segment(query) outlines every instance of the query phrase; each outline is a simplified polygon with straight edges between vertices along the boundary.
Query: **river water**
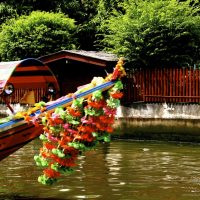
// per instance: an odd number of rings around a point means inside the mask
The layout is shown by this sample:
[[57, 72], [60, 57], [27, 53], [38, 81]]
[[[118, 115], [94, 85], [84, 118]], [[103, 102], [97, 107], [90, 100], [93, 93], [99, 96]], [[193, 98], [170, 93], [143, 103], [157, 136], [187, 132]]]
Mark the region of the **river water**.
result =
[[21, 199], [32, 200], [85, 200], [83, 199], [98, 200], [195, 200], [200, 199], [200, 146], [196, 144], [166, 143], [151, 141], [113, 141], [109, 144], [102, 144], [98, 145], [96, 150], [88, 152], [79, 158], [78, 165], [75, 172], [71, 175], [63, 177], [61, 181], [52, 186], [44, 186], [37, 182], [37, 177], [42, 173], [42, 169], [36, 166], [32, 156], [38, 153], [41, 143], [37, 138], [1, 162], [0, 167], [0, 199], [7, 200]]

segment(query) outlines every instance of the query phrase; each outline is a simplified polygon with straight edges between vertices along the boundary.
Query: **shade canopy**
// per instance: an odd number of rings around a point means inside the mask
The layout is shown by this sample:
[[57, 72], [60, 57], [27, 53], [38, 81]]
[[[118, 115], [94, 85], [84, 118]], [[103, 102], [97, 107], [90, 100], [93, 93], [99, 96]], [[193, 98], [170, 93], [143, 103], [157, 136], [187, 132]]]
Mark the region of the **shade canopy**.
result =
[[59, 86], [56, 78], [50, 69], [45, 64], [38, 60], [33, 58], [29, 58], [22, 60], [18, 61], [6, 62], [1, 62], [0, 65], [0, 94], [2, 93], [7, 83], [10, 83], [14, 85], [15, 89], [29, 89], [42, 88], [46, 88], [49, 83], [53, 84], [55, 88], [58, 92]]

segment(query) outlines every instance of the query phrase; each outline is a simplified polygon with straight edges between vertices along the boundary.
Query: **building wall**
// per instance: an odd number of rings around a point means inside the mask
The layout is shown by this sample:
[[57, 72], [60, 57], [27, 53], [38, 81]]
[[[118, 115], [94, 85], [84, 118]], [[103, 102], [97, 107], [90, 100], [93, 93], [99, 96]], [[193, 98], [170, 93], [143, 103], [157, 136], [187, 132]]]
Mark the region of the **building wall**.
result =
[[60, 86], [60, 92], [59, 92], [61, 96], [70, 93], [74, 93], [77, 89], [77, 87], [90, 83], [94, 76], [98, 77], [98, 76], [102, 77], [106, 77], [106, 72], [104, 68], [102, 67], [97, 66], [85, 63], [74, 61], [70, 61], [70, 60], [66, 62], [66, 59], [62, 59], [55, 62], [53, 62], [49, 64], [48, 65], [53, 72], [56, 76]]

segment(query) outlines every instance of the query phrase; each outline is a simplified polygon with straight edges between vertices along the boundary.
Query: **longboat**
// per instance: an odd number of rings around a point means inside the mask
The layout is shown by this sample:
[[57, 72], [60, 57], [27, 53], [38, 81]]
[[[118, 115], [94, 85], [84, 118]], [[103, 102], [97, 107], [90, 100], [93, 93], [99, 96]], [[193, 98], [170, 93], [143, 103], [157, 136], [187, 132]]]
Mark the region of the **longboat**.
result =
[[[37, 127], [33, 124], [29, 123], [22, 118], [20, 119], [12, 119], [7, 122], [0, 124], [0, 160], [1, 160], [7, 157], [14, 152], [22, 147], [29, 142], [36, 138], [43, 132], [43, 128], [42, 125], [37, 126]], [[72, 102], [74, 98], [81, 98], [79, 97], [87, 98], [92, 95], [92, 93], [99, 90], [103, 91], [107, 90], [112, 87], [115, 83], [117, 81], [108, 81], [104, 83], [89, 89], [84, 89], [83, 92], [77, 92], [80, 90], [78, 90], [74, 94], [74, 95], [70, 97], [66, 96], [60, 98], [54, 101], [47, 103], [46, 109], [45, 112], [52, 112], [58, 107], [64, 107], [69, 106]], [[41, 110], [37, 110], [37, 111], [31, 114], [31, 116], [36, 116], [44, 114]]]
[[[103, 92], [110, 89], [117, 83], [118, 79], [126, 75], [126, 74], [122, 66], [123, 62], [122, 60], [119, 60], [116, 66], [113, 70], [113, 74], [108, 74], [106, 78], [98, 77], [94, 77], [94, 79], [97, 78], [97, 80], [83, 86], [78, 87], [76, 92], [56, 99], [57, 100], [51, 100], [45, 103], [45, 109], [41, 109], [41, 107], [36, 106], [30, 109], [32, 112], [26, 112], [25, 111], [26, 115], [20, 115], [24, 112], [20, 113], [20, 112], [13, 115], [15, 117], [8, 117], [4, 119], [1, 119], [0, 128], [0, 161], [16, 151], [22, 147], [26, 144], [39, 136], [43, 133], [43, 127], [41, 122], [36, 125], [25, 118], [37, 119], [41, 119], [42, 116], [49, 113], [53, 113], [58, 107], [66, 108], [72, 104], [74, 99], [82, 98], [86, 99], [92, 96], [93, 92], [99, 91]], [[10, 95], [13, 91], [13, 85], [8, 82], [9, 79], [13, 73], [14, 69], [15, 69], [21, 65], [17, 64], [14, 68], [12, 66], [9, 72], [4, 76], [4, 80], [0, 80], [0, 94], [8, 93]], [[52, 73], [48, 78], [52, 80], [56, 80]], [[35, 59], [33, 61], [31, 58], [31, 62], [38, 63]], [[9, 109], [10, 107], [7, 101], [6, 103]], [[52, 87], [50, 87], [50, 92], [52, 92]], [[33, 68], [37, 72], [38, 69]], [[53, 90], [56, 88], [54, 86]], [[41, 62], [38, 64], [41, 65]], [[1, 70], [1, 64], [0, 67]]]

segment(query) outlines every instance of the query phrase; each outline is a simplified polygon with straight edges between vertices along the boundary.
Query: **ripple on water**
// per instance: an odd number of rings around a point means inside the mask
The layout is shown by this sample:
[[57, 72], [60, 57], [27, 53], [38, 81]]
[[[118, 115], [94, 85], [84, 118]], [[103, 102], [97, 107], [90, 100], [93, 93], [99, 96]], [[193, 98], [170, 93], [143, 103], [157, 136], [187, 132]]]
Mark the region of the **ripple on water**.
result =
[[33, 156], [38, 153], [40, 146], [40, 140], [35, 140], [1, 162], [0, 169], [1, 174], [0, 179], [0, 199], [44, 199], [54, 199], [58, 200], [79, 199], [103, 199], [116, 200], [120, 199], [133, 200], [167, 200], [171, 199], [182, 200], [195, 200], [200, 198], [200, 146], [187, 144], [183, 145], [176, 144], [149, 142], [112, 141], [109, 145], [99, 145], [95, 151], [88, 152], [79, 158], [77, 167], [75, 172], [71, 175], [64, 177], [55, 186], [49, 187], [41, 185], [37, 182], [37, 177], [42, 173], [42, 169], [38, 168], [34, 163]]

